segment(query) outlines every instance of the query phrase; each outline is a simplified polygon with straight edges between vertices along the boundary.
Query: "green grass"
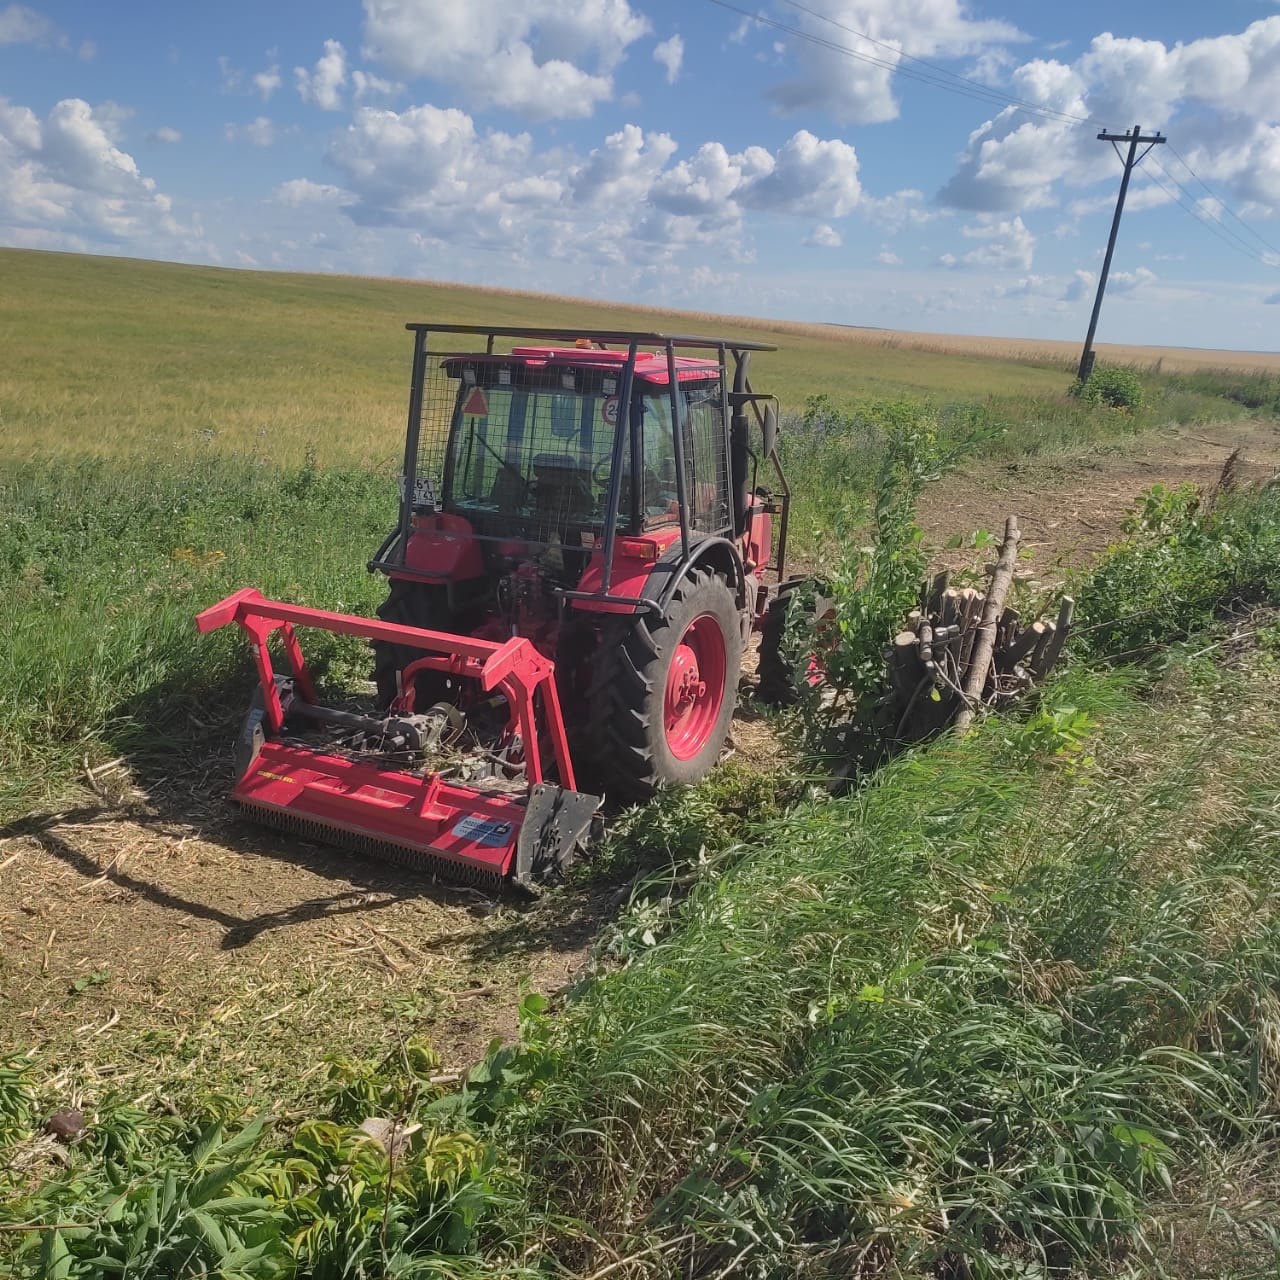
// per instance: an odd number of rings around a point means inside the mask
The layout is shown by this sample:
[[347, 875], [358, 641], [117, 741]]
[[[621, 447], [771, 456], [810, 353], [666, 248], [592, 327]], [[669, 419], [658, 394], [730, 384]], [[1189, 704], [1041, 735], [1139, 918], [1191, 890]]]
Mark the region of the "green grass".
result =
[[[973, 1276], [1024, 1275], [1016, 1266], [1131, 1257], [1133, 1274], [1150, 1274], [1160, 1241], [1142, 1236], [1147, 1213], [1174, 1175], [1275, 1133], [1280, 1070], [1266, 1012], [1280, 977], [1274, 878], [1280, 853], [1280, 770], [1269, 747], [1280, 713], [1268, 658], [1227, 673], [1183, 654], [1160, 686], [1142, 697], [1130, 678], [1080, 672], [1056, 683], [1042, 712], [1026, 724], [990, 722], [980, 735], [898, 760], [853, 798], [801, 807], [705, 868], [679, 913], [652, 909], [670, 892], [662, 881], [617, 928], [625, 969], [601, 971], [552, 1032], [558, 1070], [527, 1111], [510, 1116], [506, 1131], [534, 1176], [530, 1212], [543, 1205], [552, 1256], [571, 1270], [587, 1270], [616, 1255], [633, 1258], [637, 1274], [851, 1274], [861, 1261], [912, 1277], [965, 1266]], [[1263, 1241], [1248, 1249], [1260, 1273], [1277, 1259]], [[1248, 1203], [1247, 1192], [1221, 1207], [1224, 1224]]]
[[[1273, 659], [1260, 653], [1227, 670], [1206, 659], [1203, 641], [1149, 688], [1130, 676], [1080, 671], [1058, 681], [1036, 717], [988, 722], [980, 733], [898, 759], [853, 797], [807, 803], [744, 831], [739, 847], [714, 841], [689, 868], [646, 885], [600, 945], [598, 970], [553, 1021], [530, 1004], [522, 1047], [500, 1051], [456, 1099], [415, 1082], [408, 1062], [346, 1066], [269, 1103], [278, 1116], [227, 1172], [224, 1230], [272, 1249], [247, 1275], [375, 1275], [588, 1274], [626, 1259], [626, 1275], [846, 1275], [870, 1265], [896, 1275], [1025, 1276], [1047, 1266], [1189, 1276], [1148, 1226], [1170, 1188], [1275, 1136], [1280, 1064], [1268, 1020], [1279, 984], [1280, 767], [1270, 746], [1280, 726]], [[162, 1259], [150, 1274], [179, 1274], [173, 1249], [216, 1258], [200, 1227], [209, 1115], [145, 1116], [105, 1097], [92, 1106], [92, 1139], [38, 1187], [18, 1183], [4, 1218], [85, 1224], [61, 1233], [68, 1261], [59, 1272], [20, 1234], [19, 1274], [93, 1276], [96, 1257]], [[1276, 1218], [1245, 1186], [1212, 1206], [1219, 1275], [1262, 1275], [1277, 1261], [1264, 1231]], [[414, 1116], [427, 1125], [398, 1187], [386, 1192], [387, 1161], [355, 1141], [349, 1125], [367, 1113]], [[29, 1124], [53, 1102], [40, 1067], [0, 1092], [14, 1174], [32, 1176]], [[216, 1104], [231, 1133], [246, 1119], [230, 1099]], [[395, 1252], [379, 1245], [379, 1224], [387, 1211]], [[322, 1227], [313, 1220], [322, 1185], [330, 1188]], [[337, 1127], [314, 1132], [307, 1118], [332, 1116]], [[694, 803], [685, 817], [715, 825]]]
[[[76, 1070], [48, 1060], [0, 1070], [3, 1225], [60, 1220], [83, 1226], [20, 1254], [24, 1273], [88, 1277], [131, 1255], [135, 1274], [183, 1274], [222, 1258], [203, 1218], [215, 1161], [232, 1204], [220, 1206], [251, 1276], [575, 1273], [753, 1275], [1030, 1275], [1030, 1265], [1173, 1267], [1148, 1224], [1175, 1178], [1198, 1187], [1202, 1163], [1255, 1154], [1275, 1135], [1280, 1071], [1275, 1035], [1280, 712], [1272, 641], [1222, 667], [1203, 629], [1234, 596], [1275, 600], [1280, 583], [1275, 490], [1187, 525], [1182, 507], [1157, 499], [1133, 547], [1111, 555], [1078, 594], [1090, 631], [1079, 652], [1095, 664], [1193, 629], [1202, 637], [1156, 680], [1078, 666], [1029, 712], [899, 759], [849, 798], [800, 800], [797, 782], [732, 769], [627, 818], [614, 840], [611, 871], [668, 860], [599, 943], [596, 971], [554, 1021], [529, 1005], [522, 1044], [493, 1056], [461, 1097], [442, 1093], [407, 1055], [294, 1077], [276, 1052], [250, 1104], [244, 1056], [209, 1080], [236, 1096], [204, 1097], [195, 1064], [219, 1059], [219, 1028], [202, 1023], [171, 1064], [182, 1114], [141, 1113], [100, 1078], [88, 1099], [92, 1136], [59, 1168], [33, 1131]], [[0, 385], [0, 758], [0, 822], [70, 796], [82, 765], [125, 753], [135, 763], [225, 732], [250, 678], [238, 636], [196, 637], [194, 612], [237, 586], [368, 615], [383, 589], [362, 567], [392, 520], [409, 317], [572, 323], [577, 305], [417, 284], [231, 272], [4, 251], [0, 330], [10, 354]], [[1094, 447], [1158, 426], [1265, 407], [1265, 386], [1145, 375], [1145, 409], [1123, 415], [1070, 400], [1060, 367], [846, 344], [823, 334], [778, 333], [784, 351], [759, 363], [760, 382], [783, 395], [802, 552], [863, 510], [890, 419], [906, 413], [946, 451], [969, 439], [995, 458]], [[414, 1115], [427, 1126], [400, 1174], [350, 1130], [368, 1110]], [[364, 649], [335, 642], [321, 656], [342, 673], [364, 675]], [[277, 1116], [228, 1154], [223, 1143], [246, 1111]], [[1262, 1237], [1244, 1239], [1239, 1272], [1275, 1263]], [[656, 323], [616, 309], [588, 308], [594, 323]], [[40, 1238], [0, 1232], [0, 1250]], [[1212, 1212], [1230, 1222], [1245, 1193]]]
[[[394, 519], [395, 478], [369, 470], [282, 469], [207, 451], [202, 459], [102, 466], [84, 458], [55, 467], [39, 462], [0, 467], [0, 585], [11, 604], [0, 619], [0, 753], [7, 763], [0, 777], [0, 821], [66, 795], [87, 757], [92, 765], [115, 755], [162, 754], [173, 741], [201, 735], [190, 717], [207, 722], [224, 713], [229, 684], [241, 702], [250, 681], [243, 642], [238, 635], [196, 636], [194, 614], [231, 591], [250, 584], [297, 602], [370, 615], [386, 588], [363, 567]], [[354, 666], [368, 665], [363, 646], [317, 635], [313, 648], [321, 660], [346, 652]]]
[[323, 463], [391, 463], [401, 450], [410, 350], [406, 320], [702, 329], [720, 324], [726, 333], [777, 341], [779, 352], [756, 358], [755, 385], [778, 395], [784, 410], [799, 411], [811, 395], [826, 394], [839, 400], [921, 394], [949, 401], [1028, 396], [1043, 403], [1037, 412], [1055, 413], [1070, 383], [1070, 372], [1056, 363], [927, 352], [904, 346], [869, 345], [849, 331], [657, 313], [616, 306], [421, 283], [233, 270], [1, 249], [0, 343], [8, 356], [0, 376], [0, 456], [93, 454], [119, 458], [217, 450], [252, 454], [282, 464], [299, 464], [310, 449]]

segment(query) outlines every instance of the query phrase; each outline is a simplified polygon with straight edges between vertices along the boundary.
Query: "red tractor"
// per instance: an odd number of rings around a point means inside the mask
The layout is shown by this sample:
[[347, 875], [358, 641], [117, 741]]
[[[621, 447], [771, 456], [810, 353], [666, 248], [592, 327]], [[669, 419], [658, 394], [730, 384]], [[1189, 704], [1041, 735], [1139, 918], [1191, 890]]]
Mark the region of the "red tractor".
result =
[[[368, 565], [390, 579], [378, 622], [267, 601], [253, 591], [239, 592], [199, 616], [201, 631], [238, 621], [254, 644], [260, 686], [240, 740], [234, 798], [267, 820], [411, 861], [427, 858], [479, 882], [530, 878], [564, 863], [584, 838], [604, 797], [642, 801], [663, 784], [693, 783], [706, 775], [722, 753], [734, 709], [743, 647], [782, 582], [789, 494], [776, 454], [777, 414], [771, 398], [753, 392], [747, 372], [751, 353], [775, 348], [734, 339], [416, 323], [399, 521]], [[299, 625], [369, 637], [375, 653], [376, 707], [321, 707], [295, 633]], [[278, 631], [288, 673], [277, 674], [267, 640]]]

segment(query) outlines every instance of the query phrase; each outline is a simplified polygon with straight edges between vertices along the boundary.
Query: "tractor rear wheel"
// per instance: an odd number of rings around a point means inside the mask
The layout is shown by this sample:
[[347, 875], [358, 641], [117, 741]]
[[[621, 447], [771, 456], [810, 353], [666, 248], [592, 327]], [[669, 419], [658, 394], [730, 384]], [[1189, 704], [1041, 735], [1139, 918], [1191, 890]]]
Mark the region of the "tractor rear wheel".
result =
[[[399, 579], [391, 579], [387, 599], [376, 609], [377, 616], [384, 621], [430, 630], [450, 631], [452, 622], [446, 588]], [[410, 663], [425, 654], [423, 650], [382, 641], [373, 641], [374, 665], [373, 678], [376, 685], [379, 706], [385, 709], [400, 691], [400, 672]], [[436, 672], [423, 672], [416, 678], [415, 707], [419, 711], [440, 700], [447, 700], [449, 692], [447, 677]]]
[[718, 760], [732, 720], [741, 663], [741, 624], [735, 596], [722, 577], [696, 569], [679, 585], [662, 619], [641, 615], [605, 632], [596, 654], [590, 699], [592, 764], [607, 793], [625, 800], [647, 800], [660, 784], [692, 784], [706, 775]]

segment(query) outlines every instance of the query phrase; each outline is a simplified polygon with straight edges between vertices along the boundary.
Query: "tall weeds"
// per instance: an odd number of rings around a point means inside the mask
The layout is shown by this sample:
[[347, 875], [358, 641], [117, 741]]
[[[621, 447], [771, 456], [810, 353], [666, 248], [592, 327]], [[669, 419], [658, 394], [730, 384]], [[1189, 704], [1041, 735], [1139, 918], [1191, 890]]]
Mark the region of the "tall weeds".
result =
[[1229, 703], [1247, 682], [1192, 669], [1201, 686], [1172, 724], [1131, 697], [1122, 676], [1077, 675], [1056, 685], [1048, 710], [1090, 716], [1105, 728], [1088, 743], [1064, 735], [1056, 748], [1037, 728], [990, 722], [981, 734], [893, 762], [858, 796], [804, 807], [704, 873], [675, 923], [622, 971], [603, 973], [566, 1012], [554, 1037], [561, 1064], [529, 1112], [505, 1120], [543, 1195], [583, 1226], [562, 1226], [552, 1247], [561, 1261], [584, 1266], [596, 1237], [636, 1259], [633, 1274], [668, 1274], [677, 1261], [694, 1275], [848, 1274], [873, 1265], [912, 1275], [940, 1267], [994, 1276], [1140, 1246], [1144, 1205], [1204, 1144], [1246, 1138], [1277, 1099], [1268, 1091], [1276, 1067], [1259, 1013], [1280, 977], [1274, 877], [1280, 846], [1254, 851], [1273, 824], [1280, 774], [1256, 746], [1278, 711], [1274, 701]]
[[[303, 603], [367, 613], [377, 604], [381, 583], [365, 573], [365, 562], [394, 520], [394, 478], [360, 470], [278, 469], [250, 460], [210, 456], [193, 465], [159, 460], [118, 467], [83, 461], [55, 469], [39, 463], [0, 470], [0, 587], [9, 601], [0, 625], [0, 820], [64, 793], [87, 757], [91, 764], [115, 755], [168, 749], [223, 713], [231, 686], [238, 700], [248, 686], [243, 646], [230, 634], [201, 638], [194, 632], [194, 613], [230, 591], [252, 584]], [[319, 636], [318, 658], [365, 661], [357, 646], [334, 644]]]

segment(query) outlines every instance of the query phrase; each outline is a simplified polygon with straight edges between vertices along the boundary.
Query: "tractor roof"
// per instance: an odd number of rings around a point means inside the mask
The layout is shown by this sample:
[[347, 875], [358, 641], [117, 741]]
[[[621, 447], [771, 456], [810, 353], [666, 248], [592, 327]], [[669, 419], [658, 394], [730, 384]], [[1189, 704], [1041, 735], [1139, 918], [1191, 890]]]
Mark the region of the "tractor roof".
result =
[[[517, 365], [531, 369], [553, 367], [621, 371], [628, 358], [628, 352], [594, 348], [564, 347], [527, 347], [517, 346], [509, 353], [474, 353], [456, 352], [438, 353], [448, 363]], [[635, 377], [651, 384], [665, 386], [670, 382], [666, 352], [639, 351], [636, 355], [634, 370]], [[718, 376], [720, 369], [718, 361], [679, 356], [673, 358], [679, 382], [697, 381]]]
[[716, 350], [722, 347], [736, 352], [777, 350], [773, 344], [735, 338], [697, 336], [621, 330], [563, 329], [432, 323], [408, 323], [406, 329], [425, 334], [433, 333], [470, 334], [496, 338], [520, 338], [560, 345], [571, 346], [579, 341], [625, 346], [636, 345]]

